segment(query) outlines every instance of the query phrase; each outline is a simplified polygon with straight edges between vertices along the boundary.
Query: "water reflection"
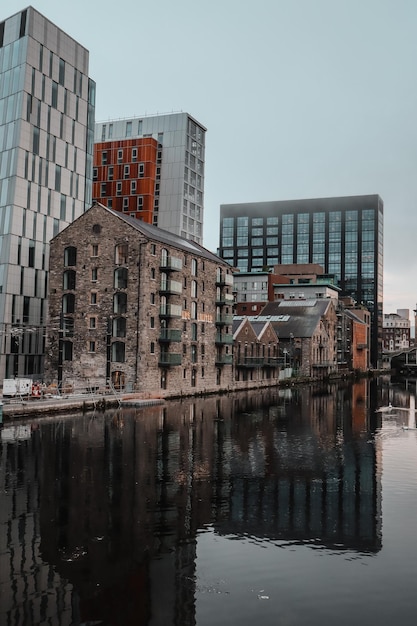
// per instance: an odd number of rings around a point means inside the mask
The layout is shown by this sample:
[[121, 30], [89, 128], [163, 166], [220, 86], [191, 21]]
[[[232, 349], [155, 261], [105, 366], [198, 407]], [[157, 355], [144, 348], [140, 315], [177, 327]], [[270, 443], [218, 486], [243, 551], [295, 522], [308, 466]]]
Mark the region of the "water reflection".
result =
[[249, 537], [257, 540], [374, 554], [381, 549], [381, 526], [380, 441], [372, 435], [382, 419], [376, 412], [378, 390], [366, 381], [353, 385], [281, 390], [273, 393], [225, 396], [179, 402], [138, 410], [40, 420], [36, 423], [4, 427], [0, 449], [1, 589], [0, 624], [98, 624], [195, 625], [196, 551], [198, 533], [209, 527], [224, 538]]

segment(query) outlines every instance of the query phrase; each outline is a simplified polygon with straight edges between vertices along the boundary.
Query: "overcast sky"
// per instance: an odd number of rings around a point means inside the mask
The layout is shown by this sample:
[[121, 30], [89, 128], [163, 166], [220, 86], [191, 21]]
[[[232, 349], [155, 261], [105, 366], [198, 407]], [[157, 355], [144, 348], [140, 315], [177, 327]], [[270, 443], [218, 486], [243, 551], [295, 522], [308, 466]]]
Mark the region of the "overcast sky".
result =
[[[384, 313], [395, 312], [397, 308], [415, 308], [417, 300], [417, 13], [417, 0], [183, 0], [118, 0], [72, 0], [68, 2], [38, 0], [32, 5], [90, 51], [90, 75], [97, 83], [96, 121], [149, 114], [186, 111], [207, 127], [204, 245], [215, 252], [219, 239], [219, 208], [222, 203], [262, 201], [348, 195], [379, 194], [384, 202]], [[1, 3], [0, 21], [26, 7], [25, 1], [11, 0]]]

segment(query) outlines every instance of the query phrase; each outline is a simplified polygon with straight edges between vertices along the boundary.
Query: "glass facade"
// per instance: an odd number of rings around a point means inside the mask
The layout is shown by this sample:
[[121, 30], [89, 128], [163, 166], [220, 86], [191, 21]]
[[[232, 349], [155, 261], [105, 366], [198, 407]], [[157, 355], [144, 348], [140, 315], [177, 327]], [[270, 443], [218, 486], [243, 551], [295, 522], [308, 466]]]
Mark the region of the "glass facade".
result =
[[[342, 295], [350, 296], [360, 305], [366, 306], [371, 311], [371, 362], [376, 367], [382, 346], [383, 258], [383, 202], [377, 195], [247, 204], [222, 205], [220, 221], [220, 256], [243, 271], [258, 271], [266, 266], [271, 268], [276, 264], [313, 263], [321, 265], [326, 274], [333, 274]], [[260, 245], [260, 227], [263, 226], [263, 246]]]
[[0, 338], [0, 377], [29, 376], [42, 379], [45, 332], [49, 247], [49, 240], [91, 205], [92, 167], [95, 99], [95, 85], [88, 77], [88, 51], [30, 7], [0, 23], [3, 35], [0, 44]]

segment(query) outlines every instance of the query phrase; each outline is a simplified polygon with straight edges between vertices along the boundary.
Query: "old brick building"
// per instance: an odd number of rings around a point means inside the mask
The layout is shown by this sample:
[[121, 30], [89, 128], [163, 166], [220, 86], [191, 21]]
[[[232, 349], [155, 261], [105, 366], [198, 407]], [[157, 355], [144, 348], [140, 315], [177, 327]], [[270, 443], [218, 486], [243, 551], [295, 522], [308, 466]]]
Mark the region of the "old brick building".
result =
[[230, 265], [199, 245], [96, 203], [51, 241], [50, 259], [49, 329], [47, 347], [45, 381], [76, 386], [88, 385], [100, 388], [111, 385], [119, 389], [162, 394], [188, 394], [229, 388], [232, 382], [232, 349], [233, 279]]

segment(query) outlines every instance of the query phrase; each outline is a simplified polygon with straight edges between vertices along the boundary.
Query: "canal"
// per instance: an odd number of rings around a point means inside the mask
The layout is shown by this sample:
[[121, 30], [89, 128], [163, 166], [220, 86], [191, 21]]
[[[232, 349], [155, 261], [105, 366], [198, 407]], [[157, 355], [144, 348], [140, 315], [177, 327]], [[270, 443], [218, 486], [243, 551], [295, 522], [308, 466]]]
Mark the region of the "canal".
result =
[[415, 385], [380, 379], [349, 384], [325, 385], [185, 400], [151, 407], [7, 422], [1, 430], [0, 463], [0, 626], [63, 625], [143, 626], [314, 625], [415, 624], [416, 618], [417, 542], [415, 536], [417, 513], [417, 434], [415, 418]]

